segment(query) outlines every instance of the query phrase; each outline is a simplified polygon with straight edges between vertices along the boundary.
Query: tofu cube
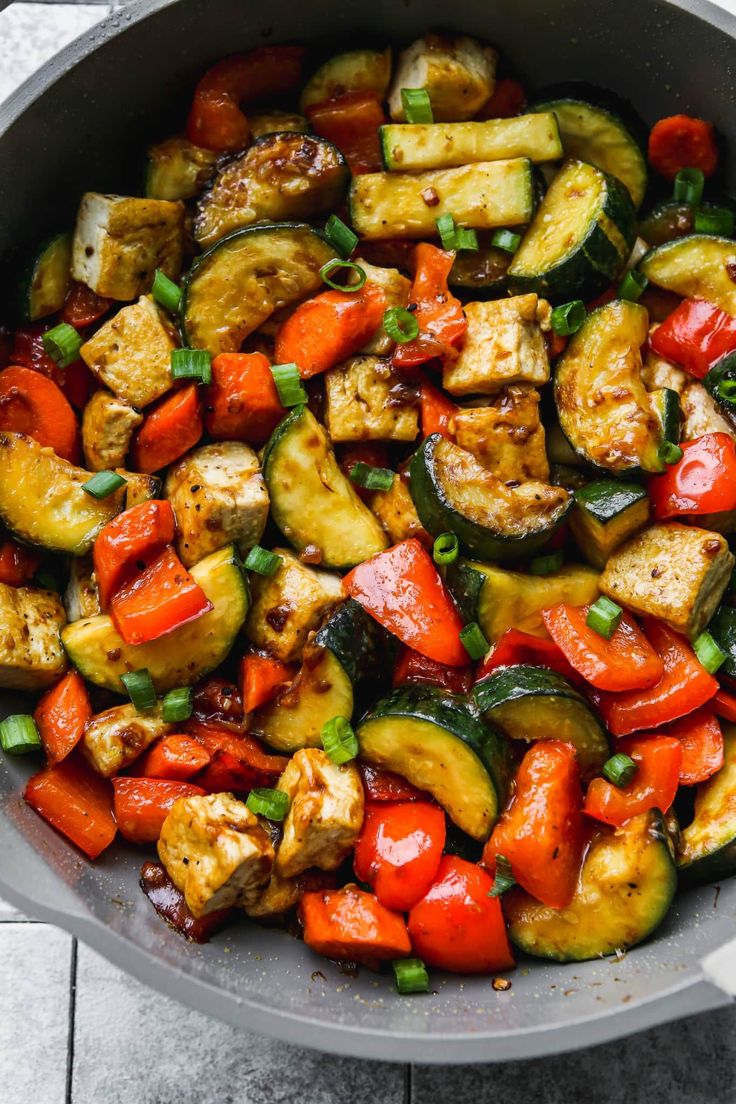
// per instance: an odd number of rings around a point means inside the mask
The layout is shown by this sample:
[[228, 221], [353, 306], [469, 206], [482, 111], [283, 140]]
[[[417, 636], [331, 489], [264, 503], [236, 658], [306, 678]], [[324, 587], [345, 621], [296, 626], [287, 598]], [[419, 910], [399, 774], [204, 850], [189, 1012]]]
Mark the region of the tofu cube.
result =
[[172, 387], [171, 364], [171, 352], [177, 344], [170, 326], [151, 299], [144, 296], [136, 303], [123, 308], [82, 345], [80, 355], [95, 376], [120, 399], [138, 408], [148, 406]]
[[352, 763], [337, 765], [319, 748], [297, 750], [280, 777], [277, 788], [289, 795], [291, 806], [283, 825], [283, 833], [276, 857], [276, 870], [282, 877], [292, 877], [311, 867], [327, 870], [335, 870], [350, 852], [362, 827], [364, 812], [364, 795], [359, 773]]
[[700, 382], [691, 382], [684, 387], [680, 396], [680, 402], [682, 418], [681, 440], [689, 441], [706, 434], [717, 433], [724, 433], [736, 440], [736, 431], [732, 424], [721, 412], [715, 400]]
[[380, 491], [373, 493], [370, 499], [370, 508], [377, 517], [393, 545], [414, 536], [432, 543], [420, 520], [409, 489], [409, 484], [400, 472], [393, 481], [391, 488], [387, 491]]
[[600, 589], [602, 593], [640, 615], [649, 615], [664, 621], [676, 631], [692, 639], [699, 635], [715, 613], [731, 576], [735, 560], [723, 535], [697, 527], [675, 523], [666, 523], [652, 526], [628, 541], [611, 555], [600, 578]]
[[495, 394], [508, 384], [525, 383], [540, 386], [548, 381], [550, 372], [549, 360], [540, 323], [546, 313], [548, 304], [532, 293], [505, 299], [467, 303], [464, 309], [468, 324], [464, 343], [456, 359], [445, 363], [443, 370], [443, 386], [451, 395]]
[[190, 567], [207, 555], [228, 544], [236, 543], [242, 556], [261, 539], [268, 516], [269, 498], [256, 453], [248, 446], [239, 442], [220, 442], [199, 448], [190, 453], [171, 468], [166, 479], [165, 493], [173, 508], [177, 523], [177, 549], [184, 565]]
[[157, 476], [128, 471], [121, 467], [113, 469], [126, 480], [125, 497], [125, 508], [129, 509], [151, 499], [160, 497], [161, 491], [161, 479]]
[[496, 50], [467, 36], [453, 37], [428, 34], [413, 43], [400, 55], [389, 95], [389, 111], [393, 121], [406, 121], [401, 96], [401, 88], [426, 89], [429, 95], [435, 122], [461, 121], [471, 119], [492, 95], [495, 87], [495, 73], [498, 54]]
[[184, 895], [187, 906], [196, 918], [220, 909], [254, 903], [271, 876], [274, 858], [274, 850], [269, 836], [253, 813], [229, 792], [180, 798], [173, 806], [163, 825], [158, 843], [159, 858], [175, 885]]
[[157, 739], [172, 731], [172, 725], [164, 722], [160, 706], [140, 714], [133, 703], [114, 707], [93, 717], [86, 727], [80, 745], [83, 754], [98, 773], [109, 779], [131, 763]]
[[545, 431], [539, 416], [539, 393], [532, 388], [513, 385], [505, 388], [491, 404], [463, 409], [452, 418], [450, 426], [459, 446], [471, 452], [482, 466], [503, 482], [524, 482], [530, 480], [549, 482], [549, 466], [545, 444]]
[[82, 441], [87, 469], [94, 471], [110, 470], [124, 465], [134, 431], [143, 422], [143, 415], [131, 404], [104, 390], [99, 390], [91, 396], [84, 409], [82, 420]]
[[46, 688], [58, 679], [67, 667], [66, 654], [61, 642], [60, 632], [66, 621], [64, 609], [59, 597], [54, 592], [24, 587], [12, 587], [0, 582], [0, 688], [32, 691]]
[[393, 373], [388, 361], [372, 356], [356, 356], [325, 373], [326, 425], [332, 442], [339, 443], [373, 440], [414, 441], [418, 432], [418, 412], [417, 393]]
[[[395, 307], [405, 308], [408, 304], [411, 287], [411, 281], [400, 273], [398, 269], [375, 266], [360, 258], [355, 261], [366, 273], [367, 281], [376, 284], [382, 288], [386, 297], [387, 309]], [[373, 336], [359, 352], [363, 354], [369, 354], [377, 356], [387, 356], [394, 350], [395, 342], [388, 336], [382, 324]]]
[[178, 278], [182, 264], [184, 241], [184, 203], [88, 192], [83, 195], [78, 212], [72, 247], [72, 275], [99, 295], [123, 301], [132, 300], [150, 289], [157, 268], [173, 279]]

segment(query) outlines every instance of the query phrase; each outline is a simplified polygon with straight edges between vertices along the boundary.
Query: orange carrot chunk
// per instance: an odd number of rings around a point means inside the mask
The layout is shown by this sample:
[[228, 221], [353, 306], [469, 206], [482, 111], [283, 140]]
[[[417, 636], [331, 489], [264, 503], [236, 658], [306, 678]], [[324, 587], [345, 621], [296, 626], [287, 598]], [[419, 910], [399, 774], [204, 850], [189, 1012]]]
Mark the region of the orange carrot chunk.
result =
[[26, 785], [25, 799], [45, 820], [93, 859], [111, 844], [116, 834], [117, 826], [112, 811], [112, 789], [109, 782], [96, 773], [83, 761], [73, 756], [32, 776]]
[[673, 180], [679, 171], [686, 168], [695, 168], [701, 170], [706, 178], [715, 174], [718, 164], [718, 150], [713, 126], [709, 122], [682, 114], [659, 119], [650, 132], [648, 146], [648, 157], [651, 165], [668, 180]]
[[203, 429], [197, 385], [191, 384], [164, 398], [147, 416], [137, 435], [132, 448], [132, 462], [135, 470], [148, 474], [158, 471], [172, 463], [195, 445], [202, 435]]
[[211, 754], [200, 741], [185, 733], [176, 733], [165, 737], [156, 743], [137, 764], [137, 770], [142, 777], [180, 781], [187, 781], [207, 766], [211, 759]]
[[381, 324], [387, 304], [385, 293], [378, 285], [369, 282], [359, 291], [354, 293], [331, 290], [305, 301], [280, 327], [275, 344], [275, 358], [278, 363], [297, 363], [302, 378], [309, 378], [325, 371], [357, 353], [374, 334]]
[[42, 445], [53, 449], [57, 455], [75, 464], [79, 458], [78, 423], [72, 407], [57, 384], [37, 371], [22, 366], [10, 366], [0, 371], [0, 430], [22, 433], [35, 439]]
[[329, 958], [355, 961], [374, 967], [382, 961], [403, 957], [410, 954], [411, 948], [405, 922], [402, 916], [381, 904], [373, 894], [360, 890], [356, 885], [348, 885], [340, 889], [305, 893], [299, 905], [299, 918], [303, 927], [304, 941], [312, 950]]

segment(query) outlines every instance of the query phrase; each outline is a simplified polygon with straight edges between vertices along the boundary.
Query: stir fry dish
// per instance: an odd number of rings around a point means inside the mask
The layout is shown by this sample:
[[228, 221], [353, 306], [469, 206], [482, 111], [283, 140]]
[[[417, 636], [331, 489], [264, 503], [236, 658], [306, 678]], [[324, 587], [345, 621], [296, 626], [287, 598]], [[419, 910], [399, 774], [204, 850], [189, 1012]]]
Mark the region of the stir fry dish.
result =
[[141, 887], [161, 916], [190, 939], [205, 941], [224, 924], [279, 924], [325, 957], [393, 973], [399, 994], [428, 991], [432, 970], [497, 975], [513, 968], [516, 952], [568, 963], [621, 952], [643, 941], [665, 918], [677, 892], [736, 872], [736, 257], [733, 202], [719, 188], [719, 145], [709, 122], [680, 114], [646, 125], [610, 92], [574, 84], [532, 92], [489, 44], [430, 33], [402, 50], [352, 50], [318, 62], [298, 45], [267, 46], [217, 62], [198, 81], [181, 132], [151, 145], [139, 195], [83, 194], [74, 227], [35, 247], [17, 267], [15, 312], [3, 333], [0, 379], [0, 687], [36, 695], [0, 725], [3, 752], [31, 757], [25, 801], [91, 860], [120, 838], [141, 846]]

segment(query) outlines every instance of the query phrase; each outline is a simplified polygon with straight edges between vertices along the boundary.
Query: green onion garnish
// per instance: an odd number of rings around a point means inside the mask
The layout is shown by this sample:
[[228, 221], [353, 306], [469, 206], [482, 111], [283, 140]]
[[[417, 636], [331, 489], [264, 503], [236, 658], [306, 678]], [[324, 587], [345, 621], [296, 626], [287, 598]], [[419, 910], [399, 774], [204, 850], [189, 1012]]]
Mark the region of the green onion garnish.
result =
[[609, 641], [621, 621], [623, 613], [622, 608], [605, 596], [601, 596], [590, 606], [586, 619], [586, 625]]
[[33, 717], [29, 715], [10, 715], [0, 722], [0, 745], [6, 754], [15, 755], [22, 755], [38, 750], [42, 747], [40, 736]]
[[247, 808], [256, 815], [261, 815], [272, 821], [283, 821], [289, 811], [290, 801], [288, 794], [280, 790], [268, 788], [254, 788], [249, 793], [246, 802]]
[[479, 247], [476, 229], [468, 228], [458, 227], [456, 231], [456, 245], [455, 247], [458, 252], [463, 251], [478, 251]]
[[245, 559], [244, 564], [245, 568], [260, 575], [266, 576], [270, 576], [274, 574], [281, 564], [283, 557], [260, 546], [256, 545], [250, 549]]
[[733, 211], [723, 207], [714, 207], [710, 208], [698, 208], [694, 215], [694, 232], [699, 233], [731, 237], [734, 231], [735, 217]]
[[394, 960], [392, 964], [397, 992], [404, 995], [429, 991], [429, 975], [422, 960], [414, 958], [412, 959]]
[[120, 675], [120, 679], [137, 711], [141, 712], [156, 707], [156, 694], [148, 668]]
[[357, 461], [352, 467], [349, 473], [350, 480], [363, 488], [369, 490], [387, 491], [391, 489], [396, 474], [390, 469], [372, 466], [361, 461]]
[[344, 259], [350, 256], [358, 243], [358, 236], [336, 215], [332, 213], [325, 224], [325, 235], [329, 241]]
[[681, 447], [673, 442], [669, 441], [665, 441], [660, 444], [658, 451], [658, 456], [660, 461], [668, 465], [673, 465], [680, 461], [683, 455], [683, 451]]
[[459, 550], [459, 542], [457, 537], [454, 533], [448, 532], [444, 532], [435, 539], [433, 547], [433, 558], [435, 563], [439, 565], [447, 565], [452, 563], [458, 558]]
[[724, 379], [718, 383], [717, 391], [719, 399], [727, 402], [730, 404], [736, 404], [736, 380]]
[[154, 298], [163, 308], [171, 313], [177, 313], [180, 306], [182, 293], [180, 287], [160, 270], [156, 269], [151, 290]]
[[674, 180], [673, 197], [676, 201], [685, 203], [696, 207], [701, 203], [704, 187], [704, 173], [698, 168], [684, 168], [678, 172]]
[[517, 884], [512, 872], [511, 865], [508, 859], [503, 855], [497, 854], [495, 859], [496, 869], [493, 887], [488, 894], [489, 897], [497, 898]]
[[353, 728], [345, 717], [337, 715], [326, 722], [321, 731], [321, 740], [324, 751], [333, 762], [339, 765], [348, 762], [357, 756], [359, 749], [357, 740]]
[[307, 395], [301, 382], [298, 366], [293, 363], [271, 365], [271, 371], [281, 404], [288, 408], [298, 406], [307, 402]]
[[209, 384], [211, 380], [211, 353], [205, 349], [180, 348], [171, 351], [171, 374], [173, 379], [194, 379], [203, 384]]
[[108, 470], [96, 473], [87, 481], [82, 486], [82, 490], [92, 497], [99, 500], [107, 498], [126, 483], [125, 478], [114, 472]]
[[63, 368], [68, 366], [78, 359], [80, 349], [83, 343], [82, 337], [74, 327], [67, 323], [63, 322], [49, 330], [42, 335], [42, 341], [45, 352], [53, 359], [56, 364]]
[[491, 245], [496, 248], [500, 249], [511, 254], [515, 253], [518, 249], [521, 241], [521, 235], [512, 231], [505, 229], [499, 229], [494, 231], [491, 237]]
[[714, 674], [728, 658], [709, 631], [703, 631], [693, 643], [693, 649], [698, 659], [702, 665], [710, 674]]
[[539, 576], [543, 576], [548, 575], [562, 568], [564, 557], [562, 550], [532, 559], [528, 567], [529, 574]]
[[[366, 282], [367, 278], [366, 272], [361, 266], [354, 262], [337, 258], [333, 258], [320, 268], [319, 273], [323, 282], [332, 289], [347, 293], [355, 293], [362, 289]], [[348, 284], [341, 284], [334, 281], [330, 278], [330, 274], [339, 270], [354, 271], [358, 277], [356, 282]]]
[[483, 658], [488, 651], [490, 646], [481, 629], [477, 622], [471, 622], [462, 629], [459, 634], [460, 640], [471, 659], [476, 660]]
[[559, 336], [568, 336], [574, 334], [582, 325], [586, 316], [586, 308], [582, 300], [574, 300], [554, 308], [551, 314], [551, 325], [553, 332]]
[[450, 251], [456, 249], [456, 228], [453, 215], [446, 213], [439, 216], [436, 220], [436, 225], [438, 233], [440, 237], [443, 249]]
[[162, 701], [162, 713], [163, 721], [167, 723], [174, 723], [186, 720], [191, 716], [193, 708], [193, 692], [191, 687], [179, 687], [167, 692]]
[[631, 269], [625, 276], [619, 285], [617, 294], [619, 299], [634, 302], [638, 300], [648, 284], [648, 278], [643, 274], [635, 269]]
[[386, 333], [391, 339], [400, 344], [404, 344], [416, 339], [419, 333], [419, 325], [411, 311], [401, 307], [393, 307], [386, 310], [383, 321], [383, 326]]
[[423, 88], [412, 89], [408, 88], [401, 88], [401, 100], [406, 122], [416, 124], [430, 124], [434, 122], [432, 108], [428, 92]]
[[637, 765], [631, 757], [623, 753], [616, 753], [603, 764], [602, 774], [610, 783], [619, 788], [627, 786], [632, 780], [637, 772]]

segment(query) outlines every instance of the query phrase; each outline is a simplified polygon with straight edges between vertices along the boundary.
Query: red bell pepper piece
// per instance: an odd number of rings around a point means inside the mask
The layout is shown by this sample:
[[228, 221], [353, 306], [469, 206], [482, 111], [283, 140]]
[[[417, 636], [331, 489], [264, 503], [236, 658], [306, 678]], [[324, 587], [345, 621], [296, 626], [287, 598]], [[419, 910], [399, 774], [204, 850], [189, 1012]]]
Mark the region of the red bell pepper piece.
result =
[[482, 864], [495, 873], [497, 855], [504, 856], [509, 862], [515, 879], [532, 897], [553, 908], [565, 908], [575, 893], [588, 832], [583, 817], [583, 797], [576, 753], [572, 745], [554, 739], [536, 742], [525, 754], [516, 776], [514, 795], [496, 825], [483, 853]]
[[473, 673], [470, 665], [464, 668], [446, 666], [435, 661], [410, 648], [402, 646], [393, 674], [393, 686], [397, 687], [409, 683], [437, 686], [457, 694], [467, 694], [473, 686]]
[[72, 281], [60, 314], [60, 320], [69, 324], [78, 329], [83, 329], [100, 320], [111, 307], [114, 300], [100, 296], [83, 283]]
[[690, 785], [705, 781], [720, 769], [724, 761], [724, 743], [721, 727], [711, 705], [705, 706], [659, 730], [662, 735], [673, 737], [679, 740], [682, 748], [682, 758], [679, 777], [680, 784]]
[[92, 716], [92, 710], [84, 680], [77, 671], [72, 670], [42, 696], [34, 712], [34, 717], [46, 754], [49, 765], [53, 766], [65, 759], [81, 739], [85, 728]]
[[365, 793], [366, 802], [401, 802], [421, 800], [427, 796], [398, 774], [385, 770], [362, 761], [358, 761], [357, 765], [362, 781]]
[[663, 664], [632, 616], [625, 610], [609, 641], [585, 624], [589, 606], [576, 607], [562, 603], [543, 611], [542, 616], [548, 632], [573, 668], [594, 687], [610, 691], [620, 691], [649, 688], [659, 682], [663, 673]]
[[723, 355], [736, 349], [736, 318], [706, 300], [698, 299], [684, 299], [648, 339], [651, 349], [657, 354], [678, 365], [697, 378], [704, 378], [712, 364]]
[[122, 586], [110, 599], [110, 614], [117, 630], [126, 644], [143, 644], [159, 638], [200, 617], [214, 608], [204, 591], [185, 568], [171, 546], [167, 546], [145, 569], [141, 574]]
[[212, 934], [221, 929], [230, 918], [234, 910], [230, 909], [215, 910], [199, 918], [194, 917], [186, 904], [183, 893], [174, 885], [163, 865], [157, 862], [145, 862], [141, 870], [140, 886], [158, 914], [189, 941], [200, 943], [208, 942]]
[[256, 653], [249, 653], [241, 660], [241, 681], [244, 712], [250, 713], [270, 701], [280, 689], [294, 678], [295, 672], [293, 665], [287, 665], [269, 656]]
[[212, 761], [195, 780], [209, 793], [229, 791], [246, 792], [255, 787], [272, 787], [288, 764], [288, 757], [267, 754], [260, 743], [250, 735], [239, 735], [218, 726], [189, 721], [186, 726], [189, 734], [199, 739], [212, 756]]
[[0, 543], [0, 582], [6, 585], [17, 587], [24, 586], [35, 574], [41, 562], [41, 554], [32, 549], [24, 546], [11, 539], [7, 539]]
[[307, 108], [307, 114], [314, 133], [328, 140], [340, 149], [348, 163], [352, 174], [381, 171], [383, 167], [378, 128], [387, 122], [379, 97], [371, 91], [354, 91]]
[[464, 337], [467, 325], [461, 302], [449, 291], [447, 282], [455, 257], [455, 253], [444, 251], [431, 244], [422, 242], [417, 245], [415, 251], [415, 273], [410, 296], [410, 304], [416, 304], [414, 315], [419, 327], [419, 335], [415, 340], [396, 346], [392, 359], [395, 366], [404, 368], [417, 366], [437, 357], [455, 356], [455, 348]]
[[378, 284], [367, 282], [361, 290], [354, 293], [331, 290], [311, 298], [299, 306], [281, 326], [276, 336], [274, 354], [277, 363], [296, 363], [303, 379], [322, 373], [354, 355], [376, 332], [381, 325], [387, 305], [386, 294]]
[[631, 757], [637, 765], [637, 773], [627, 786], [620, 788], [600, 777], [592, 780], [587, 790], [584, 809], [587, 814], [610, 825], [619, 826], [631, 818], [653, 808], [666, 812], [671, 806], [677, 790], [683, 753], [680, 741], [670, 736], [643, 735], [619, 741], [617, 750]]
[[437, 873], [446, 837], [445, 814], [437, 804], [419, 801], [368, 805], [360, 834], [355, 844], [354, 869], [357, 877], [372, 887], [379, 901], [388, 908], [407, 912], [427, 893]]
[[351, 884], [340, 888], [304, 893], [300, 903], [298, 913], [303, 929], [304, 942], [314, 951], [332, 959], [355, 961], [375, 968], [380, 962], [408, 956], [411, 949], [405, 922], [402, 916], [381, 904], [375, 896]]
[[648, 487], [653, 517], [658, 520], [685, 515], [707, 514], [736, 509], [736, 443], [726, 432], [708, 433], [681, 445], [683, 457], [662, 474], [649, 478]]
[[512, 628], [505, 631], [492, 647], [477, 673], [476, 682], [499, 667], [521, 665], [543, 666], [555, 671], [574, 682], [581, 682], [581, 676], [570, 664], [558, 646], [554, 641], [537, 637], [517, 629]]
[[262, 353], [221, 353], [212, 360], [212, 379], [206, 390], [204, 423], [208, 433], [215, 440], [241, 440], [255, 446], [263, 445], [286, 412], [280, 401], [268, 360]]
[[51, 327], [49, 322], [36, 322], [15, 331], [12, 344], [10, 360], [11, 364], [20, 365], [38, 372], [60, 385], [63, 379], [63, 372], [46, 352], [43, 343], [43, 334]]
[[153, 745], [136, 765], [140, 777], [178, 781], [187, 781], [208, 765], [211, 760], [211, 754], [200, 741], [185, 733], [176, 733], [163, 738]]
[[347, 593], [362, 605], [366, 611], [403, 643], [431, 659], [448, 666], [466, 666], [469, 658], [459, 638], [463, 623], [427, 551], [417, 539], [411, 538], [400, 543], [357, 566], [343, 578], [343, 584]]
[[718, 151], [713, 126], [703, 120], [682, 114], [678, 114], [658, 120], [651, 130], [648, 143], [648, 158], [651, 165], [668, 180], [673, 180], [680, 170], [686, 168], [700, 169], [706, 177], [712, 176], [718, 167]]
[[0, 430], [22, 433], [35, 439], [42, 445], [51, 448], [57, 455], [75, 464], [79, 458], [79, 436], [77, 418], [70, 404], [57, 384], [37, 371], [25, 367], [12, 365], [0, 371]]
[[717, 692], [711, 702], [709, 703], [716, 715], [730, 722], [736, 722], [736, 696], [721, 688]]
[[686, 640], [662, 622], [649, 618], [643, 626], [648, 640], [663, 662], [664, 672], [660, 682], [648, 689], [614, 693], [597, 690], [591, 692], [592, 699], [598, 708], [609, 731], [617, 737], [660, 726], [684, 716], [703, 705], [712, 698], [718, 689], [718, 683], [700, 663]]
[[61, 762], [46, 768], [29, 779], [25, 791], [25, 800], [50, 824], [69, 839], [93, 860], [114, 841], [117, 827], [112, 811], [112, 789], [109, 782], [96, 773], [82, 760], [69, 756]]
[[408, 926], [413, 952], [428, 965], [453, 972], [472, 974], [489, 973], [510, 969], [514, 964], [499, 899], [490, 897], [493, 881], [489, 874], [479, 866], [453, 855], [443, 855], [435, 881], [424, 898], [415, 905], [409, 913]]
[[93, 563], [101, 606], [106, 610], [114, 593], [140, 571], [140, 564], [147, 564], [159, 554], [174, 539], [175, 523], [173, 511], [169, 501], [153, 499], [139, 504], [119, 514], [104, 526], [93, 545]]
[[421, 384], [420, 395], [420, 412], [422, 437], [424, 438], [434, 433], [439, 433], [450, 440], [454, 440], [454, 435], [450, 429], [450, 421], [459, 410], [459, 406], [447, 397], [442, 391], [425, 381]]
[[174, 804], [181, 798], [204, 795], [205, 791], [201, 787], [185, 782], [154, 778], [121, 776], [112, 780], [114, 795], [114, 812], [118, 827], [123, 837], [134, 843], [152, 843], [158, 840], [164, 823]]
[[202, 435], [203, 429], [197, 385], [191, 384], [166, 396], [148, 413], [134, 440], [131, 452], [132, 463], [136, 471], [151, 474], [168, 466], [196, 445]]
[[522, 84], [514, 78], [503, 78], [496, 81], [493, 95], [486, 102], [475, 117], [478, 121], [495, 118], [506, 118], [514, 116], [521, 112], [526, 102], [526, 93]]

